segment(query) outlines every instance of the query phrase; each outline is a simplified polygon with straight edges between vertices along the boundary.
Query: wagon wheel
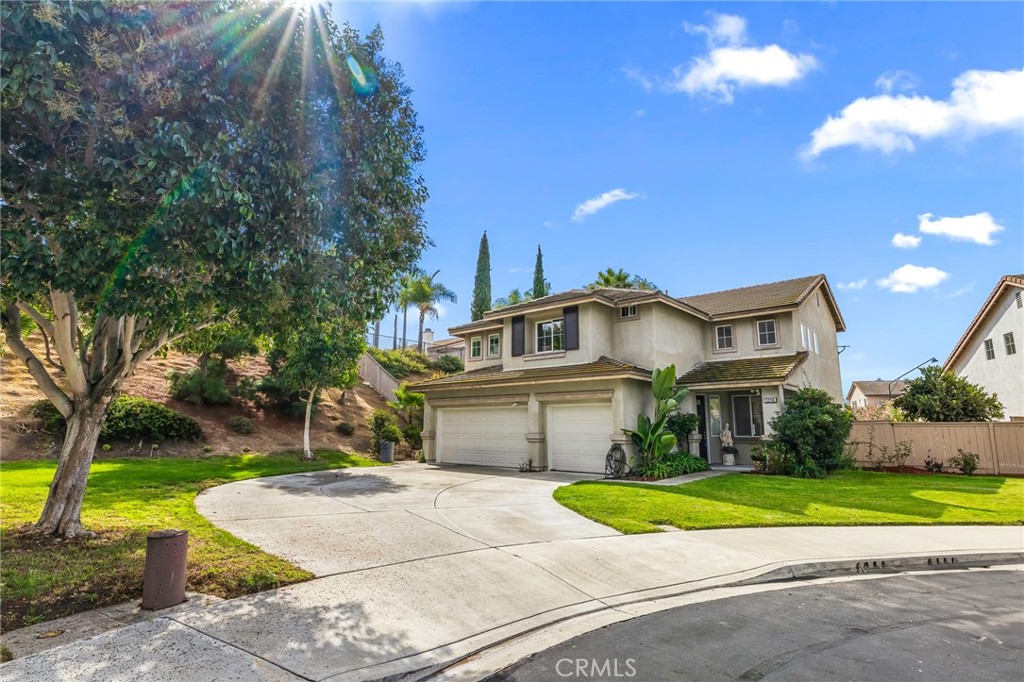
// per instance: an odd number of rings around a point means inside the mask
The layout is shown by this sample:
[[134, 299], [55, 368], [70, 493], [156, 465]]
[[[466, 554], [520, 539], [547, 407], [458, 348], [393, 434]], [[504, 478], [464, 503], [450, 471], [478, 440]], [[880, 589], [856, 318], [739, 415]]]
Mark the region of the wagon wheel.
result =
[[606, 455], [605, 470], [605, 478], [610, 478], [615, 479], [620, 478], [626, 473], [626, 454], [623, 448], [620, 444], [613, 444]]

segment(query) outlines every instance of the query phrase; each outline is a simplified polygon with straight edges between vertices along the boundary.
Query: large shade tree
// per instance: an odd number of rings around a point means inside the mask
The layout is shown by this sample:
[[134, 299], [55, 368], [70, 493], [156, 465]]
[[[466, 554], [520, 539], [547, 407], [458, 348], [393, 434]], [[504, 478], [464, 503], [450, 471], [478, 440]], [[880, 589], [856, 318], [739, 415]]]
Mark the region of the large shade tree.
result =
[[[382, 58], [380, 30], [365, 35], [333, 23], [324, 10], [300, 5], [203, 1], [166, 3], [52, 2], [0, 4], [2, 27], [2, 262], [3, 325], [6, 342], [67, 421], [66, 437], [37, 531], [65, 536], [83, 535], [80, 511], [93, 452], [109, 403], [135, 368], [173, 341], [220, 320], [256, 324], [290, 308], [296, 296], [330, 299], [354, 324], [376, 319], [394, 297], [398, 274], [412, 265], [426, 241], [421, 210], [427, 191], [416, 169], [422, 158], [421, 134], [399, 66]], [[52, 342], [60, 368], [45, 366], [21, 338], [21, 313], [28, 314]]]
[[981, 387], [954, 373], [936, 366], [922, 368], [920, 377], [908, 381], [902, 394], [894, 400], [894, 405], [910, 420], [920, 420], [934, 422], [977, 422], [1001, 419], [1004, 415], [1004, 409], [996, 394], [990, 394]]

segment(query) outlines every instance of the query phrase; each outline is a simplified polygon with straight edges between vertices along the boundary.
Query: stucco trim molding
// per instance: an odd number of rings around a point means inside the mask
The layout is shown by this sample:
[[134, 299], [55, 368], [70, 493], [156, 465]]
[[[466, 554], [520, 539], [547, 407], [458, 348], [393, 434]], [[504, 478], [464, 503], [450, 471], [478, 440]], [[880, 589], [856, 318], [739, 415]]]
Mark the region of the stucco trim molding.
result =
[[527, 433], [525, 437], [527, 442], [532, 443], [544, 443], [546, 440], [546, 434], [542, 433]]
[[603, 402], [612, 400], [614, 393], [614, 389], [606, 389], [602, 390], [576, 391], [544, 392], [540, 392], [533, 394], [538, 402], [592, 401], [597, 402]]
[[445, 407], [471, 407], [481, 405], [496, 405], [506, 403], [520, 403], [524, 408], [529, 399], [529, 394], [517, 394], [515, 395], [484, 396], [449, 397], [447, 398], [433, 398], [429, 400], [429, 404], [434, 408]]

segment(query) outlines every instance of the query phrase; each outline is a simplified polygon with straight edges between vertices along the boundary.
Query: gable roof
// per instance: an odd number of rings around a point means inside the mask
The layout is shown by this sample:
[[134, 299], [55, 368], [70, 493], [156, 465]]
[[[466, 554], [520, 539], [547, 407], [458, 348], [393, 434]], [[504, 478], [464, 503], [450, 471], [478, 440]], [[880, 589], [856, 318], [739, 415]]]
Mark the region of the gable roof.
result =
[[449, 390], [487, 386], [504, 386], [528, 384], [537, 382], [566, 381], [630, 377], [649, 380], [651, 375], [650, 370], [603, 356], [594, 362], [504, 371], [501, 365], [446, 376], [416, 383], [409, 386], [419, 392], [428, 392], [436, 390]]
[[1011, 287], [1024, 288], [1024, 274], [1004, 275], [989, 295], [953, 349], [943, 366], [944, 371], [951, 369], [953, 364], [966, 349], [974, 335], [992, 310], [1004, 290]]
[[825, 295], [838, 331], [845, 331], [845, 324], [825, 275], [819, 274], [787, 280], [679, 298], [680, 301], [705, 312], [713, 320], [753, 313], [762, 310], [796, 307], [802, 303], [819, 287], [823, 287]]
[[801, 351], [793, 354], [703, 362], [683, 374], [678, 383], [690, 387], [705, 387], [736, 384], [762, 384], [781, 383], [787, 380], [808, 356], [808, 351]]
[[[855, 388], [859, 388], [861, 392], [865, 397], [878, 396], [889, 396], [890, 392], [889, 387], [891, 382], [883, 380], [875, 380], [871, 381], [853, 381], [847, 395], [847, 400], [849, 400]], [[895, 396], [903, 393], [907, 382], [904, 380], [898, 380], [892, 383], [892, 395]]]

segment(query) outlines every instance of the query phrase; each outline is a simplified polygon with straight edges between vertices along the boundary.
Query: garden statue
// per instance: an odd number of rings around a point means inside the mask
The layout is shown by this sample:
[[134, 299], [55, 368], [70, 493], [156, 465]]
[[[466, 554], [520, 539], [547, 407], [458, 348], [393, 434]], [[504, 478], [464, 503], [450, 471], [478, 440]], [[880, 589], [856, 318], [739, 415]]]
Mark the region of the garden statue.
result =
[[723, 447], [733, 447], [733, 438], [729, 427], [729, 423], [726, 423], [724, 428], [720, 435], [721, 443]]
[[722, 447], [722, 464], [730, 466], [735, 464], [735, 457], [738, 452], [734, 445], [732, 434], [729, 428], [729, 424], [727, 422], [720, 435], [720, 439]]

